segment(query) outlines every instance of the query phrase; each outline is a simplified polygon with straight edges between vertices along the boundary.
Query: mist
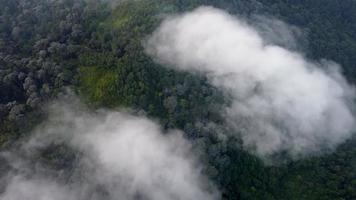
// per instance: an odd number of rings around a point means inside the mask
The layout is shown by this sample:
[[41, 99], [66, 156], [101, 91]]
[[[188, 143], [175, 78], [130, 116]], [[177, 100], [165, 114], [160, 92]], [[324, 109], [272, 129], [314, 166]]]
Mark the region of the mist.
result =
[[267, 159], [281, 153], [286, 154], [293, 158], [297, 158], [332, 151], [351, 136], [355, 127], [355, 119], [352, 108], [355, 97], [354, 88], [346, 81], [341, 72], [341, 66], [331, 61], [325, 60], [315, 61], [307, 59], [302, 53], [291, 49], [298, 49], [298, 39], [293, 36], [296, 31], [295, 27], [291, 28], [283, 22], [270, 19], [263, 24], [263, 20], [259, 20], [259, 24], [249, 24], [254, 20], [247, 21], [231, 15], [221, 10], [210, 7], [201, 7], [191, 12], [167, 17], [148, 39], [145, 43], [146, 51], [156, 62], [171, 68], [196, 73], [205, 74], [212, 85], [223, 89], [231, 98], [233, 102], [222, 111], [228, 125], [236, 130], [234, 136], [242, 138], [244, 148], [262, 158]]
[[[135, 116], [126, 112], [100, 110], [95, 112], [89, 111], [81, 103], [58, 102], [50, 106], [48, 119], [34, 130], [30, 137], [22, 141], [13, 148], [0, 154], [2, 159], [8, 163], [9, 172], [1, 178], [1, 188], [4, 192], [0, 196], [1, 200], [76, 200], [117, 199], [130, 200], [153, 199], [158, 200], [175, 199], [180, 200], [211, 199], [219, 199], [219, 193], [213, 185], [201, 172], [201, 166], [190, 145], [181, 132], [175, 130], [163, 131], [157, 123], [142, 116]], [[65, 146], [69, 153], [63, 154], [74, 154], [71, 162], [63, 162], [67, 167], [62, 167], [57, 172], [54, 167], [40, 159], [44, 150], [57, 145]], [[61, 154], [60, 158], [66, 157]]]

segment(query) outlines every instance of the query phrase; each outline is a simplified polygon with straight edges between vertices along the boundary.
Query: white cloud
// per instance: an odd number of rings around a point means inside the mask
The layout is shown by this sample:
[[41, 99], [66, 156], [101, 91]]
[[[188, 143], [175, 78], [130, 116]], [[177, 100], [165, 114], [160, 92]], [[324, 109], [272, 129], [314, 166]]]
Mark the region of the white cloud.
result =
[[56, 184], [53, 180], [36, 179], [26, 180], [26, 178], [19, 176], [14, 176], [8, 184], [5, 193], [0, 196], [2, 200], [25, 200], [23, 199], [30, 200], [76, 200], [75, 195], [70, 193], [72, 192], [69, 189], [62, 185]]
[[25, 155], [33, 162], [38, 152], [53, 144], [66, 144], [73, 150], [79, 153], [79, 159], [71, 170], [73, 174], [69, 181], [65, 181], [60, 177], [51, 176], [50, 170], [42, 165], [35, 164], [35, 168], [22, 157], [16, 157], [16, 153], [10, 152], [9, 160], [14, 170], [6, 179], [7, 186], [0, 198], [6, 200], [28, 199], [33, 200], [42, 200], [121, 199], [125, 200], [144, 199], [166, 200], [171, 199], [183, 200], [218, 199], [218, 192], [201, 173], [201, 168], [191, 149], [191, 145], [182, 137], [182, 133], [178, 131], [171, 131], [164, 133], [156, 123], [143, 117], [136, 117], [126, 113], [101, 111], [94, 113], [82, 111], [75, 106], [70, 106], [63, 104], [59, 104], [52, 107], [52, 113], [47, 121], [35, 130], [35, 135], [21, 145], [20, 152], [26, 152]]
[[[350, 137], [355, 127], [355, 119], [352, 112], [352, 103], [355, 98], [354, 90], [341, 75], [338, 64], [328, 61], [315, 62], [308, 60], [301, 54], [271, 43], [278, 39], [270, 36], [276, 33], [281, 34], [288, 33], [286, 37], [281, 37], [280, 43], [294, 40], [281, 22], [275, 23], [285, 30], [276, 31], [260, 33], [251, 25], [223, 11], [210, 7], [201, 7], [191, 12], [180, 15], [168, 17], [152, 35], [146, 43], [146, 50], [157, 62], [176, 69], [206, 74], [212, 84], [229, 92], [233, 97], [233, 102], [225, 111], [227, 122], [239, 131], [247, 149], [261, 157], [266, 158], [282, 152], [298, 157], [320, 152], [324, 149], [332, 149]], [[262, 37], [268, 35], [267, 39]]]

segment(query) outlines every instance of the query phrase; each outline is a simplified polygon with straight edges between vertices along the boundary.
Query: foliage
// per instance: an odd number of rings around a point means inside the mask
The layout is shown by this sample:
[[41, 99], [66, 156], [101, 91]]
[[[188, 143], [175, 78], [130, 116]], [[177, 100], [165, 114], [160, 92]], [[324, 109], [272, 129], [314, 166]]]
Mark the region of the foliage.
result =
[[[202, 4], [215, 6], [245, 17], [258, 15], [274, 16], [300, 28], [305, 32], [308, 43], [301, 47], [308, 50], [307, 56], [314, 59], [326, 58], [334, 60], [341, 64], [349, 80], [355, 83], [356, 43], [356, 2], [352, 0], [339, 1], [335, 0], [265, 0], [255, 1], [233, 0], [150, 0], [124, 1], [112, 9], [105, 3], [98, 1], [66, 0], [68, 1], [0, 0], [0, 79], [0, 144], [16, 139], [34, 125], [40, 110], [42, 104], [53, 98], [67, 86], [75, 87], [78, 92], [87, 102], [95, 107], [131, 107], [159, 120], [165, 128], [178, 128], [184, 130], [187, 138], [193, 141], [197, 150], [201, 152], [202, 158], [206, 165], [205, 172], [216, 182], [223, 194], [223, 199], [331, 199], [356, 199], [356, 138], [345, 143], [334, 153], [321, 157], [313, 157], [298, 161], [289, 161], [278, 166], [265, 166], [262, 161], [242, 149], [238, 140], [229, 138], [227, 142], [220, 142], [216, 133], [227, 131], [218, 112], [223, 105], [230, 102], [223, 92], [209, 85], [204, 77], [171, 70], [156, 64], [145, 54], [142, 44], [145, 39], [157, 26], [164, 15], [190, 10]], [[59, 146], [44, 152], [43, 157], [50, 163], [67, 163], [64, 154], [69, 154]], [[17, 128], [22, 127], [22, 131]]]
[[116, 94], [117, 88], [117, 76], [114, 72], [106, 70], [96, 67], [83, 67], [79, 69], [80, 78], [82, 77], [80, 81], [81, 85], [81, 91], [88, 95], [90, 102], [101, 105], [114, 105], [117, 100], [117, 92]]

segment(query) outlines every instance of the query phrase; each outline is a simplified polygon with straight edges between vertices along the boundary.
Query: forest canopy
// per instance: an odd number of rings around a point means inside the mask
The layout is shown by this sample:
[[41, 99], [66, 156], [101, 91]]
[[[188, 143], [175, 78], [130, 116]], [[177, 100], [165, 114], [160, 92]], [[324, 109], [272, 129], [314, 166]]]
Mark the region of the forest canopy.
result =
[[[76, 182], [80, 176], [89, 179], [98, 177], [76, 172], [77, 166], [91, 167], [86, 163], [81, 165], [77, 163], [81, 153], [92, 150], [101, 155], [108, 155], [104, 145], [110, 141], [106, 138], [95, 144], [96, 133], [88, 131], [87, 143], [79, 147], [74, 143], [66, 143], [50, 140], [39, 146], [31, 144], [35, 151], [26, 155], [27, 149], [18, 148], [39, 129], [47, 133], [46, 124], [54, 122], [63, 123], [63, 127], [73, 127], [81, 132], [80, 124], [70, 124], [77, 119], [82, 119], [88, 127], [96, 127], [96, 123], [104, 121], [108, 127], [117, 127], [109, 116], [127, 123], [138, 123], [147, 129], [157, 141], [145, 137], [139, 132], [135, 133], [139, 140], [153, 145], [146, 152], [159, 145], [160, 158], [166, 162], [183, 160], [181, 168], [177, 168], [182, 176], [191, 176], [190, 180], [179, 180], [195, 189], [184, 195], [192, 194], [197, 199], [215, 199], [217, 195], [224, 199], [269, 199], [274, 200], [299, 199], [356, 199], [356, 138], [344, 115], [339, 115], [331, 120], [337, 106], [344, 105], [345, 110], [353, 110], [353, 86], [356, 82], [356, 2], [352, 0], [339, 1], [335, 0], [256, 0], [252, 1], [236, 0], [141, 0], [116, 2], [103, 0], [99, 1], [85, 0], [0, 0], [0, 136], [1, 152], [11, 152], [15, 159], [10, 159], [3, 153], [0, 158], [5, 164], [0, 167], [0, 178], [7, 181], [12, 174], [25, 176], [0, 186], [0, 191], [15, 191], [22, 186], [30, 188], [36, 185], [45, 186], [48, 181], [28, 182], [25, 177], [39, 173], [44, 169], [46, 177], [57, 177], [55, 184], [45, 192], [33, 194], [32, 198], [58, 189], [57, 184]], [[305, 62], [322, 73], [316, 72], [318, 78], [325, 75], [328, 85], [318, 101], [301, 107], [305, 113], [319, 107], [324, 100], [335, 99], [335, 107], [329, 107], [322, 113], [329, 116], [321, 123], [310, 118], [302, 122], [319, 124], [316, 136], [330, 142], [309, 155], [309, 151], [302, 156], [291, 154], [291, 150], [286, 148], [276, 153], [272, 150], [273, 162], [266, 161], [260, 153], [263, 144], [254, 142], [252, 131], [264, 135], [260, 130], [246, 129], [244, 134], [244, 126], [231, 127], [222, 111], [237, 105], [244, 96], [240, 96], [243, 91], [230, 85], [255, 79], [242, 79], [236, 78], [229, 82], [224, 76], [237, 73], [226, 69], [222, 77], [212, 64], [221, 54], [228, 55], [224, 45], [220, 51], [198, 51], [197, 44], [212, 36], [205, 26], [194, 25], [199, 36], [178, 45], [188, 45], [186, 49], [179, 49], [174, 42], [181, 39], [177, 35], [187, 36], [191, 31], [190, 26], [175, 27], [183, 13], [194, 11], [201, 6], [209, 6], [247, 24], [261, 36], [266, 44], [272, 43], [288, 52], [298, 52], [303, 59], [295, 62]], [[167, 186], [163, 193], [146, 193], [146, 184], [163, 184], [139, 179], [138, 192], [128, 192], [122, 188], [128, 199], [159, 199], [158, 194], [166, 198], [184, 193], [187, 188], [180, 188], [179, 192]], [[88, 184], [94, 192], [91, 199], [112, 198], [110, 191], [105, 185], [121, 185], [112, 179]], [[292, 127], [300, 124], [286, 124], [285, 117], [298, 118], [297, 108], [291, 117], [285, 115], [287, 108], [269, 122], [271, 126], [282, 124], [289, 133], [295, 131]], [[156, 166], [149, 154], [138, 150], [137, 155], [146, 158], [148, 167], [162, 167], [162, 174], [151, 174], [150, 181], [167, 175], [169, 181], [174, 176], [162, 165]], [[64, 98], [67, 105], [80, 100], [84, 105], [74, 103], [67, 115], [62, 116], [63, 110], [49, 111], [50, 104]], [[156, 44], [163, 41], [172, 51], [172, 55], [162, 54], [148, 50], [150, 38]], [[333, 143], [326, 135], [348, 129], [345, 138]], [[291, 83], [290, 75], [300, 74], [291, 70], [280, 77], [282, 87]], [[340, 87], [348, 94], [341, 96], [328, 96], [331, 86]], [[173, 140], [183, 143], [174, 143], [168, 136], [162, 137], [156, 135], [177, 135], [172, 129], [180, 129], [183, 138]], [[254, 110], [253, 120], [267, 125], [260, 110]], [[26, 171], [12, 165], [17, 158], [26, 160]], [[246, 146], [244, 137], [231, 137], [231, 135], [243, 135], [259, 147]], [[128, 166], [121, 166], [119, 161], [113, 165], [130, 169], [129, 165], [146, 170], [136, 163], [127, 162]], [[206, 21], [201, 17], [188, 23], [198, 22], [205, 23], [212, 27], [214, 20]], [[264, 64], [266, 60], [260, 59], [257, 49], [251, 59]], [[12, 193], [1, 193], [0, 198], [15, 200]], [[179, 151], [179, 148], [191, 149], [197, 157], [193, 158], [186, 155], [188, 150]], [[330, 72], [328, 66], [339, 64], [339, 72]], [[130, 171], [122, 179], [129, 182], [135, 174]], [[219, 69], [228, 68], [229, 63], [217, 61]], [[69, 193], [68, 199], [90, 198]], [[292, 90], [294, 95], [309, 96], [301, 90]], [[141, 146], [133, 145], [134, 149], [121, 147], [121, 151], [133, 151]], [[130, 113], [102, 112], [104, 110], [123, 110]], [[71, 113], [79, 107], [86, 107], [80, 114]], [[177, 31], [165, 32], [163, 23]], [[252, 91], [263, 91], [263, 87], [257, 84]], [[123, 134], [119, 138], [129, 143], [130, 138]], [[108, 137], [113, 137], [111, 132], [101, 127]], [[304, 83], [316, 82], [314, 75]], [[66, 193], [68, 188], [60, 187], [59, 193]], [[195, 169], [195, 162], [199, 162], [201, 171]], [[176, 20], [171, 26], [165, 19]], [[75, 93], [76, 98], [68, 97], [68, 93]], [[144, 116], [154, 120], [141, 119], [136, 116]], [[166, 151], [172, 151], [172, 158], [166, 155]], [[233, 115], [234, 119], [240, 119], [243, 115]], [[186, 59], [184, 64], [174, 59]], [[203, 53], [204, 59], [195, 59]], [[81, 156], [89, 160], [96, 157]], [[120, 154], [120, 159], [124, 159], [126, 154]], [[260, 93], [267, 100], [270, 96]], [[253, 101], [245, 101], [245, 107]], [[121, 173], [111, 170], [109, 174]], [[126, 132], [117, 130], [117, 135]], [[94, 166], [102, 164], [100, 159]], [[164, 31], [155, 35], [160, 28]], [[76, 141], [74, 135], [70, 142]], [[168, 34], [162, 39], [162, 33]], [[181, 199], [190, 199], [186, 195]], [[340, 123], [332, 123], [339, 119]], [[118, 130], [126, 130], [119, 126]], [[240, 43], [246, 40], [236, 40]], [[94, 148], [87, 147], [94, 144]]]

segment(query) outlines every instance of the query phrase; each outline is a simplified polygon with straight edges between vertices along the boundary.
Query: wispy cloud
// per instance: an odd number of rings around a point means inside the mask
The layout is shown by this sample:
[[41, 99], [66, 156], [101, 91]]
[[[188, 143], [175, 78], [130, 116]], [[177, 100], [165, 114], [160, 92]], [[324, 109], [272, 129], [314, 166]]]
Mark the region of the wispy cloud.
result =
[[[201, 172], [201, 167], [191, 148], [190, 143], [184, 139], [180, 131], [162, 131], [159, 125], [144, 117], [138, 117], [124, 112], [100, 111], [94, 113], [79, 108], [80, 106], [65, 102], [51, 105], [49, 119], [36, 129], [33, 135], [27, 140], [22, 142], [17, 148], [1, 154], [6, 158], [12, 168], [8, 174], [3, 180], [4, 193], [0, 195], [2, 200], [50, 200], [119, 199], [127, 200], [146, 199], [164, 200], [171, 199], [183, 200], [204, 199], [218, 199], [218, 192]], [[51, 168], [39, 160], [39, 153], [52, 145], [64, 145], [77, 154], [69, 169], [70, 173], [69, 179], [64, 177], [61, 173], [53, 175]]]

